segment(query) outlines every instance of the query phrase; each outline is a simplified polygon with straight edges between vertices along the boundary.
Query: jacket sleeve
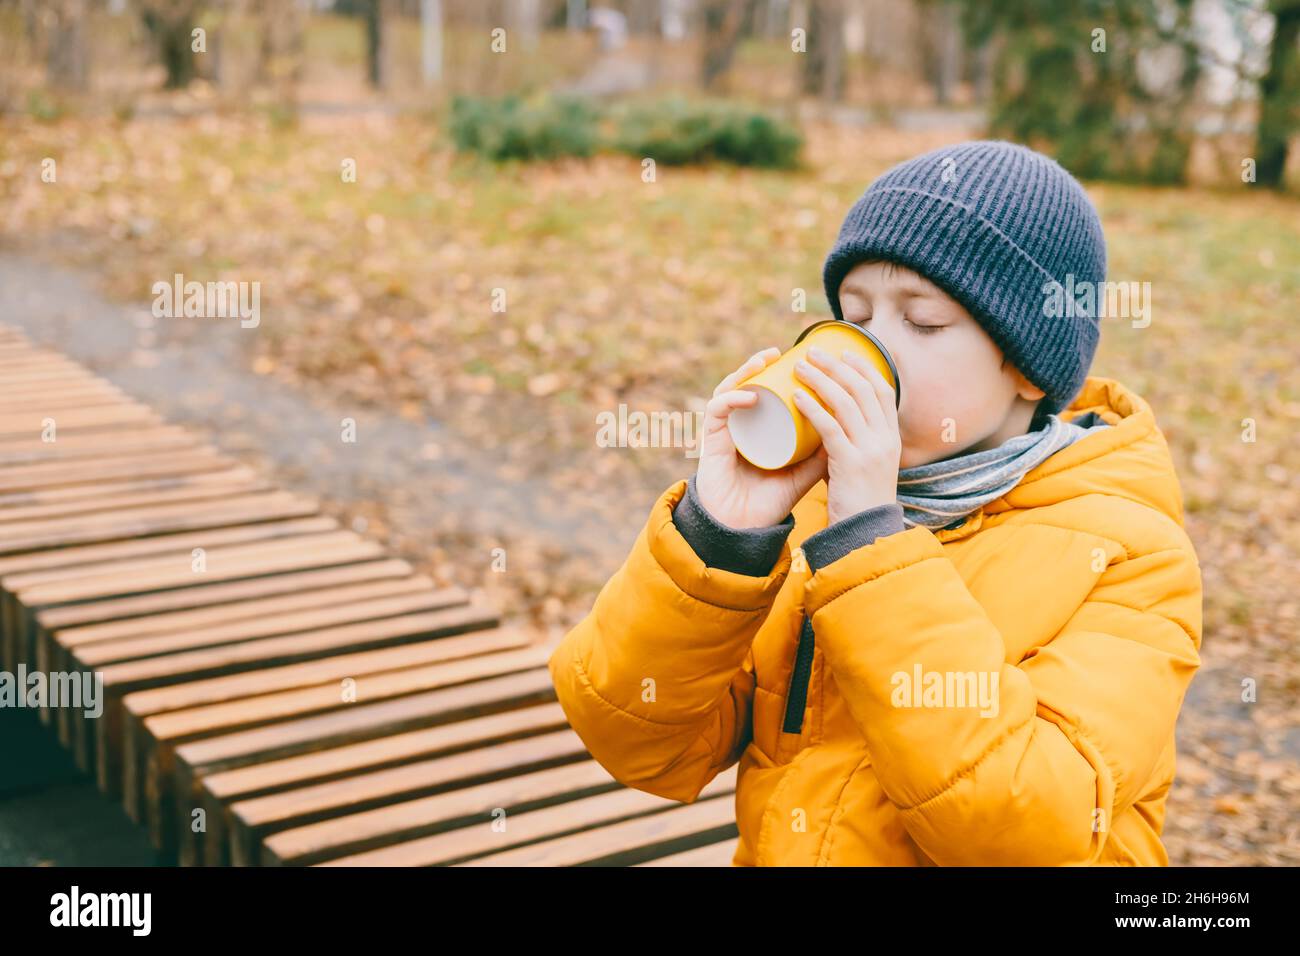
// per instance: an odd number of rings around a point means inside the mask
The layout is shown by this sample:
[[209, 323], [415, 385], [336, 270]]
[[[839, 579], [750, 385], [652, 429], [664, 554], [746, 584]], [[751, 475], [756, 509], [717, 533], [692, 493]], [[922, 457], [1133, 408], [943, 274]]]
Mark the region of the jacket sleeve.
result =
[[755, 683], [751, 645], [790, 569], [791, 553], [785, 542], [770, 573], [755, 577], [705, 565], [676, 527], [671, 513], [687, 489], [685, 478], [660, 495], [625, 562], [603, 586], [590, 612], [565, 636], [549, 658], [549, 667], [565, 717], [591, 753], [617, 780], [630, 787], [690, 804], [716, 775], [738, 760], [751, 735], [751, 709]]
[[794, 525], [793, 513], [789, 514], [780, 523], [766, 527], [737, 529], [720, 522], [700, 502], [696, 489], [696, 475], [692, 475], [687, 484], [686, 493], [672, 511], [673, 522], [696, 554], [708, 566], [753, 576], [765, 576], [771, 572]]
[[[805, 600], [819, 647], [866, 741], [881, 784], [917, 845], [938, 865], [1088, 865], [1100, 858], [1112, 821], [1144, 794], [1174, 728], [1184, 694], [1199, 661], [1202, 592], [1199, 566], [1190, 541], [1138, 554], [1107, 538], [1073, 534], [1043, 560], [1059, 574], [1080, 561], [1082, 596], [1052, 641], [1010, 664], [1002, 636], [929, 529], [917, 527], [880, 538], [817, 570], [805, 585]], [[919, 675], [986, 675], [992, 706], [953, 706], [955, 695], [941, 700], [948, 706], [916, 706], [906, 682], [915, 683]], [[1104, 542], [1105, 569], [1094, 568], [1094, 547]], [[1027, 588], [1024, 601], [1045, 600]]]

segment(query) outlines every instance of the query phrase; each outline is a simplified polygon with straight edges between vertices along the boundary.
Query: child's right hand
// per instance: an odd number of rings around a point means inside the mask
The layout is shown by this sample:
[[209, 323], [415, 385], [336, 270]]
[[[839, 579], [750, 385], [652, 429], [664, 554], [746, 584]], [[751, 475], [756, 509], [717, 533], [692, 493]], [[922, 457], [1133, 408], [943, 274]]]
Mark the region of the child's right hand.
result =
[[734, 387], [780, 357], [780, 349], [773, 347], [757, 353], [719, 383], [706, 407], [696, 480], [696, 492], [701, 505], [719, 522], [736, 529], [767, 527], [781, 522], [813, 485], [827, 475], [827, 455], [824, 445], [810, 458], [779, 470], [771, 471], [757, 468], [738, 454], [727, 425], [727, 419], [734, 409], [751, 406], [758, 400], [755, 392]]

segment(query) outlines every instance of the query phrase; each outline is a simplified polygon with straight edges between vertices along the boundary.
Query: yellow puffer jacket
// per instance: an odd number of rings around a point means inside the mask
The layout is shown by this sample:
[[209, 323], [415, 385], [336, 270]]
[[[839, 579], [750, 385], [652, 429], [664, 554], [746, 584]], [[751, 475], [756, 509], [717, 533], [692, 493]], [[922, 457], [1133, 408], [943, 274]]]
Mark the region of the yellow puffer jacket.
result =
[[[548, 662], [560, 701], [572, 726], [596, 759], [626, 786], [691, 803], [710, 780], [739, 760], [735, 800], [739, 836], [734, 865], [1168, 865], [1160, 835], [1175, 764], [1175, 724], [1186, 689], [1199, 663], [1202, 615], [1201, 568], [1183, 525], [1182, 497], [1167, 446], [1148, 403], [1116, 381], [1092, 376], [1062, 417], [1070, 420], [1094, 410], [1111, 425], [1068, 446], [1028, 473], [1012, 491], [973, 514], [960, 527], [936, 532], [920, 527], [881, 537], [810, 574], [797, 545], [827, 524], [826, 485], [819, 482], [794, 509], [795, 525], [770, 576], [756, 577], [705, 566], [675, 527], [671, 512], [688, 485], [680, 479], [659, 497], [627, 560], [601, 590], [590, 613], [566, 635]], [[816, 636], [802, 724], [797, 734], [781, 732], [793, 663], [805, 613]], [[976, 678], [998, 691], [994, 706], [971, 706]], [[972, 694], [963, 703], [955, 675], [968, 675]]]

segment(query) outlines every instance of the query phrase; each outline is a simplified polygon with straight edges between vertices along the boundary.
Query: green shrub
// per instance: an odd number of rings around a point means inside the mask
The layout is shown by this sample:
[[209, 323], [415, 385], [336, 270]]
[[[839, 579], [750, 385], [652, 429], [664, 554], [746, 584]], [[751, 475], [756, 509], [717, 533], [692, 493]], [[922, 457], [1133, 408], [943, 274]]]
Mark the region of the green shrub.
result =
[[499, 99], [458, 96], [453, 101], [449, 130], [456, 148], [463, 152], [474, 152], [494, 161], [548, 159], [563, 156], [590, 156], [598, 144], [598, 113], [588, 102], [579, 99], [560, 97], [546, 97], [524, 100], [513, 94]]
[[651, 157], [658, 163], [673, 165], [719, 161], [748, 166], [787, 168], [796, 166], [803, 143], [802, 135], [792, 126], [767, 114], [734, 104], [671, 98], [655, 102], [635, 104], [626, 110], [619, 121], [613, 144], [616, 149], [640, 157]]
[[[458, 96], [453, 100], [449, 124], [450, 137], [459, 151], [476, 153], [494, 161], [548, 159], [563, 156], [588, 156], [600, 149], [611, 149], [669, 165], [720, 162], [749, 166], [788, 168], [795, 166], [804, 141], [795, 127], [759, 111], [727, 102], [687, 100], [679, 97], [629, 104], [607, 116], [601, 108], [583, 98], [539, 96], [525, 99], [513, 94], [498, 99]], [[604, 126], [612, 129], [611, 135], [601, 135]]]

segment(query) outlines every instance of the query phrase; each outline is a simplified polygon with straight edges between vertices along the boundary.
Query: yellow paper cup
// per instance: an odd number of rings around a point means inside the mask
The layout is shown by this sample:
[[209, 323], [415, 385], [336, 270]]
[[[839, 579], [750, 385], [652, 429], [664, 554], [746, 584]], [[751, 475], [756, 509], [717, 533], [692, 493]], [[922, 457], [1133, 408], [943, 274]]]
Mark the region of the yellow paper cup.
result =
[[798, 410], [793, 397], [796, 389], [801, 389], [830, 412], [815, 391], [796, 376], [794, 367], [814, 345], [836, 358], [846, 350], [862, 356], [878, 369], [894, 390], [896, 409], [901, 399], [901, 385], [893, 359], [880, 341], [865, 329], [844, 320], [828, 319], [813, 324], [802, 331], [793, 346], [774, 363], [740, 383], [736, 387], [757, 392], [759, 399], [753, 406], [732, 410], [727, 424], [736, 448], [747, 461], [763, 470], [777, 470], [799, 462], [814, 454], [821, 443], [820, 435], [808, 419]]

